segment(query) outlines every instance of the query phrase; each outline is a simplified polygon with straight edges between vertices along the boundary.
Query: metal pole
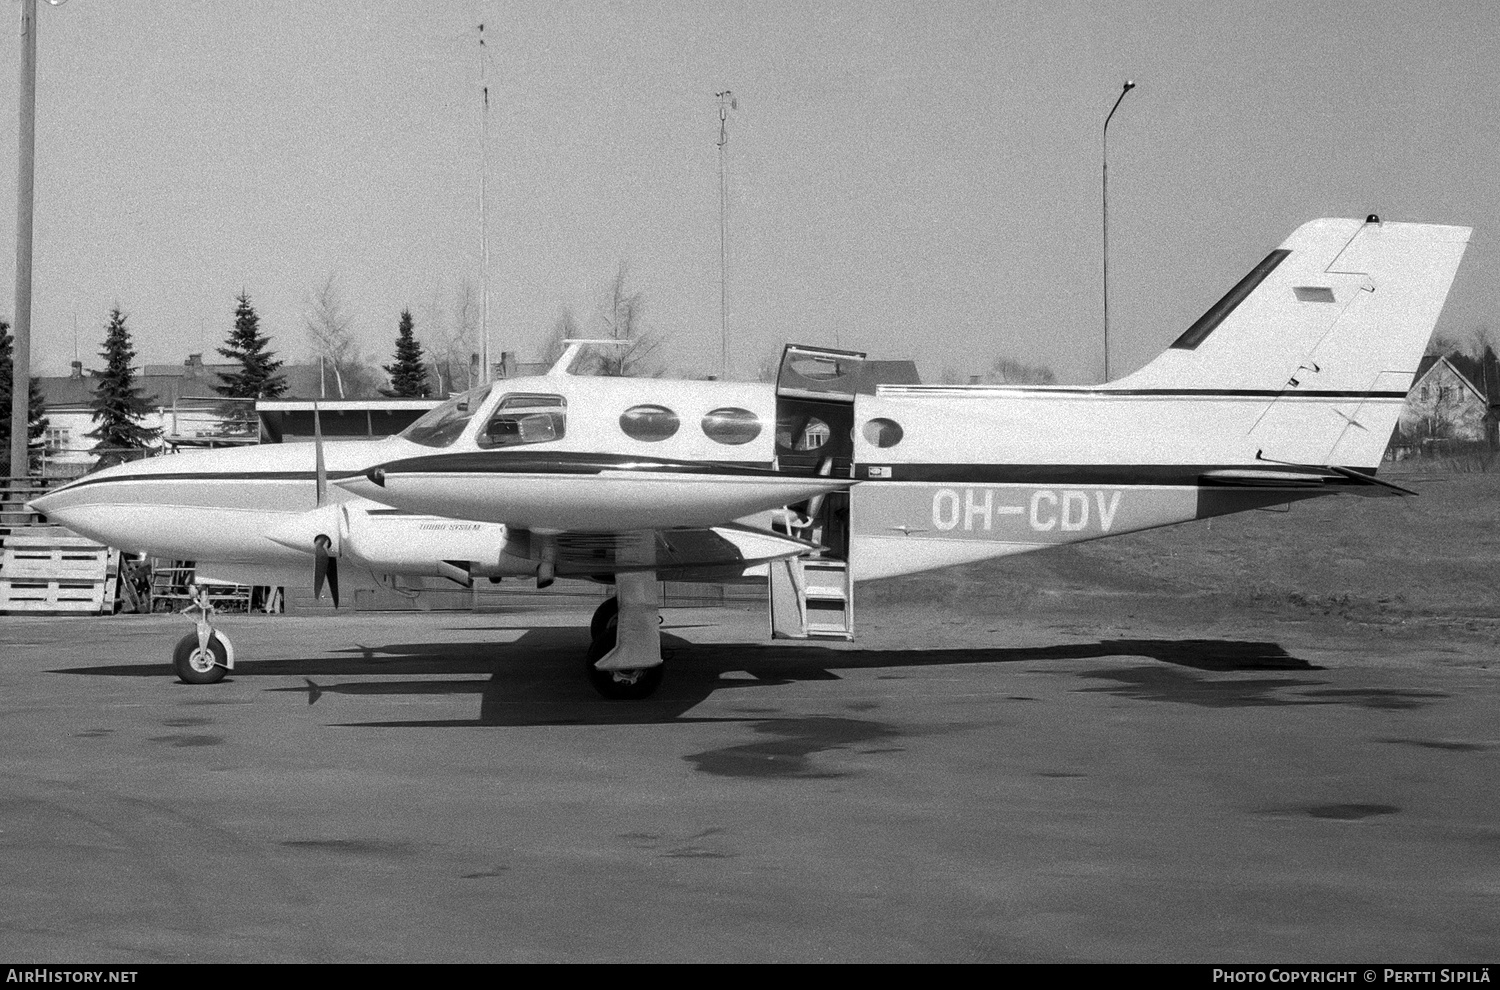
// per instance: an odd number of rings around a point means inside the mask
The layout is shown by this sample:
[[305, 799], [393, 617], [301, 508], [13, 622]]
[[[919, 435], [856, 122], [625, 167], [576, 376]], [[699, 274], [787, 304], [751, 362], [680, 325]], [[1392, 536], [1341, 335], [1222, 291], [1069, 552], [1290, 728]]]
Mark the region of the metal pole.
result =
[[1126, 94], [1135, 87], [1135, 82], [1127, 80], [1123, 85], [1121, 92], [1105, 121], [1103, 131], [1103, 174], [1102, 178], [1103, 200], [1103, 337], [1104, 351], [1103, 355], [1104, 367], [1103, 381], [1107, 383], [1110, 379], [1109, 366], [1108, 321], [1109, 297], [1108, 274], [1109, 245], [1108, 222], [1108, 184], [1107, 139], [1108, 127], [1110, 120]]
[[728, 353], [727, 310], [727, 178], [726, 164], [727, 144], [727, 117], [729, 109], [737, 109], [737, 100], [728, 89], [717, 94], [721, 127], [719, 141], [720, 228], [721, 238], [720, 250], [721, 274], [721, 357], [720, 380], [729, 380]]
[[485, 47], [484, 23], [478, 25], [479, 37], [479, 81], [482, 94], [480, 195], [481, 259], [482, 312], [482, 355], [483, 365], [481, 377], [482, 384], [490, 384], [491, 372], [489, 326], [490, 305], [489, 286], [489, 271], [490, 265], [487, 217], [487, 140], [489, 101], [486, 74], [487, 57]]
[[18, 172], [17, 199], [17, 235], [10, 451], [10, 476], [25, 480], [29, 475], [28, 444], [30, 381], [30, 359], [35, 118], [37, 0], [21, 0], [21, 35]]

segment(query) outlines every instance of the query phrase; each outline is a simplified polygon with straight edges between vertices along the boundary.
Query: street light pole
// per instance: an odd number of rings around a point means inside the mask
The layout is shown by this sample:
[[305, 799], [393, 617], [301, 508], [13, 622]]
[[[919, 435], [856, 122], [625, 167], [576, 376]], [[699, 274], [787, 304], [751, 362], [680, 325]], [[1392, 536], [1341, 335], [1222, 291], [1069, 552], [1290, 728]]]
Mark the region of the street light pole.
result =
[[36, 66], [37, 0], [21, 0], [21, 33], [17, 218], [15, 305], [13, 335], [13, 367], [9, 474], [13, 478], [26, 479], [29, 475], [28, 439], [30, 383], [30, 341], [31, 319]]
[[481, 22], [478, 26], [479, 50], [479, 84], [482, 100], [481, 108], [479, 210], [481, 241], [481, 291], [482, 301], [481, 324], [482, 384], [489, 385], [492, 379], [492, 370], [490, 344], [490, 303], [489, 280], [490, 265], [489, 232], [487, 217], [487, 138], [489, 115], [489, 97], [487, 81], [487, 54], [485, 38], [485, 25]]
[[727, 212], [728, 206], [726, 160], [728, 138], [727, 123], [729, 110], [737, 110], [737, 100], [731, 91], [726, 90], [716, 94], [719, 109], [720, 133], [717, 145], [719, 152], [720, 235], [721, 299], [721, 335], [720, 380], [729, 380], [728, 334], [727, 329]]
[[1104, 371], [1103, 380], [1106, 384], [1109, 380], [1109, 354], [1108, 331], [1109, 296], [1108, 269], [1109, 258], [1107, 137], [1109, 123], [1124, 97], [1136, 84], [1128, 79], [1123, 85], [1121, 93], [1106, 118], [1103, 129], [1103, 169], [1102, 180], [1103, 202], [1103, 354]]

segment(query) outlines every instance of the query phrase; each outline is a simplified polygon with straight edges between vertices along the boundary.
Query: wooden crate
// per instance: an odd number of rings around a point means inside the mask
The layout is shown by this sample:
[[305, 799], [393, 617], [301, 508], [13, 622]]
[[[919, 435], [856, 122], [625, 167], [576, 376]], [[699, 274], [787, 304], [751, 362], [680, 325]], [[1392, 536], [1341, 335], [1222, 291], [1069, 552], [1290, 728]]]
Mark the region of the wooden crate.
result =
[[117, 563], [117, 553], [88, 539], [56, 530], [35, 530], [10, 535], [0, 556], [0, 612], [101, 613], [114, 605], [108, 587]]

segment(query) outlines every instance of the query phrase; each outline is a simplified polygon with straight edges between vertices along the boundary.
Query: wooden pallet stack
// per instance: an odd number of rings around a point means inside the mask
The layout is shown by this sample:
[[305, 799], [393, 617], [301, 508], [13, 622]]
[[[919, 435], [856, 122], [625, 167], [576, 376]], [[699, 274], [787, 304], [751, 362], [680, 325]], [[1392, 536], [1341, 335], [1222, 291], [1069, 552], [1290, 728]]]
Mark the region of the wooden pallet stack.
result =
[[0, 613], [97, 614], [112, 611], [119, 553], [59, 527], [34, 526], [11, 532], [6, 538], [0, 557]]
[[28, 501], [45, 493], [45, 488], [22, 482], [0, 479], [0, 546], [4, 545], [6, 538], [13, 532], [24, 532], [41, 523], [41, 516], [27, 506]]

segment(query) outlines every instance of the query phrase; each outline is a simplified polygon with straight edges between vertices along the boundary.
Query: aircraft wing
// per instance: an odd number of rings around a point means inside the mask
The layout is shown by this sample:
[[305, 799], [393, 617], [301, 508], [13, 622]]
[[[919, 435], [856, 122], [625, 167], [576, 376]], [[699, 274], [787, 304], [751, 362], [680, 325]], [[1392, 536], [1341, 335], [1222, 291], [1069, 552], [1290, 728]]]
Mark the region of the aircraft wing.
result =
[[556, 535], [556, 573], [560, 576], [600, 575], [643, 570], [656, 570], [662, 577], [679, 576], [685, 572], [742, 571], [746, 566], [796, 556], [819, 549], [816, 544], [743, 524], [733, 523], [709, 527], [690, 527], [617, 533], [565, 532]]

